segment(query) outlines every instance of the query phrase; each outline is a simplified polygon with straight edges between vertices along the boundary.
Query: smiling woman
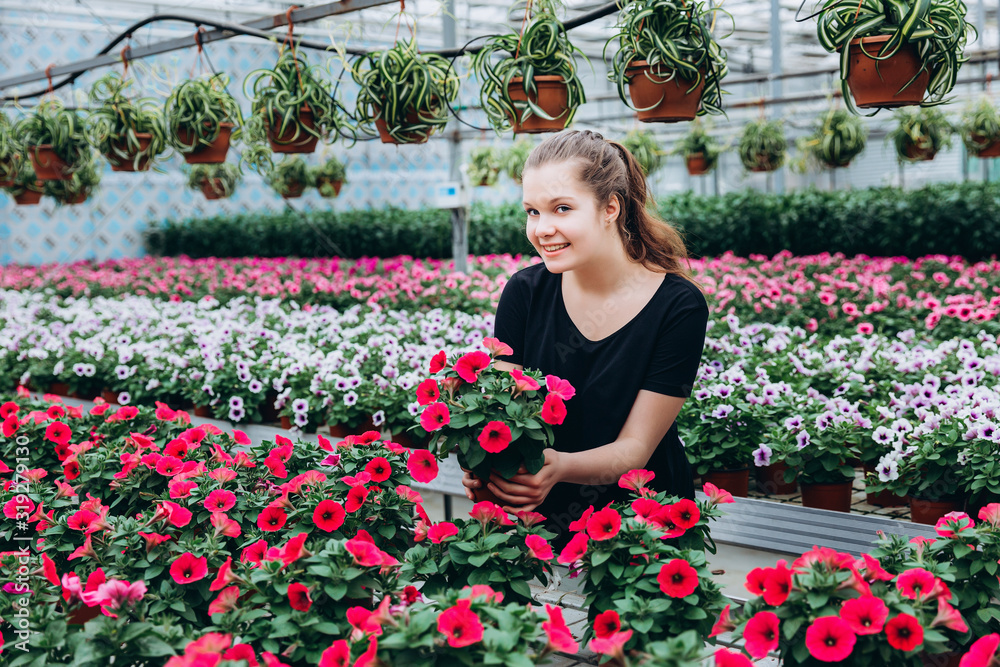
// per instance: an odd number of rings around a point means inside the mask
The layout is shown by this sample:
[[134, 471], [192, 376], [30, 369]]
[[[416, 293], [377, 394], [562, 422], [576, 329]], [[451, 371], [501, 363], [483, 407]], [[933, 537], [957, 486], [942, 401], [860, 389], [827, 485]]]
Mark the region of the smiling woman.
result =
[[[538, 510], [563, 540], [588, 506], [600, 507], [627, 496], [617, 483], [623, 472], [646, 467], [656, 475], [650, 487], [693, 497], [693, 477], [674, 423], [693, 385], [703, 349], [709, 310], [702, 292], [685, 268], [687, 253], [677, 231], [648, 212], [646, 183], [638, 163], [625, 148], [595, 133], [574, 131], [557, 134], [535, 148], [524, 167], [523, 192], [527, 237], [544, 261], [517, 272], [506, 285], [497, 308], [494, 335], [510, 345], [514, 352], [496, 362], [500, 369], [532, 368], [568, 379], [578, 391], [562, 425], [554, 427], [555, 447], [546, 451], [546, 464], [536, 475], [520, 474], [507, 481], [494, 474], [488, 486], [512, 510]], [[467, 475], [463, 483], [472, 490], [480, 483]]]

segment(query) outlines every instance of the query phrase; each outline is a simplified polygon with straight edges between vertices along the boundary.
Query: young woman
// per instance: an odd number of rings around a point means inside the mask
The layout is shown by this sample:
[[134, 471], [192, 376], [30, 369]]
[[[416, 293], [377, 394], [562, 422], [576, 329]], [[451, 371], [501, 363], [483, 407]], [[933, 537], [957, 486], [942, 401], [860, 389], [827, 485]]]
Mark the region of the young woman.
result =
[[[651, 487], [693, 498], [693, 477], [674, 422], [693, 387], [703, 348], [709, 311], [704, 295], [685, 269], [687, 253], [679, 233], [648, 211], [646, 182], [640, 166], [626, 148], [591, 131], [566, 131], [548, 138], [531, 152], [523, 171], [523, 205], [527, 216], [526, 235], [544, 262], [518, 271], [506, 284], [497, 308], [494, 335], [515, 351], [495, 364], [501, 369], [532, 368], [570, 380], [577, 394], [566, 403], [567, 415], [562, 425], [554, 427], [555, 447], [546, 451], [545, 465], [536, 475], [520, 474], [507, 481], [494, 473], [488, 485], [510, 512], [533, 510], [546, 516], [546, 526], [568, 540], [568, 528], [590, 505], [599, 508], [628, 496], [617, 484], [622, 473], [642, 467], [656, 473]], [[463, 480], [468, 497], [481, 483], [467, 472]]]

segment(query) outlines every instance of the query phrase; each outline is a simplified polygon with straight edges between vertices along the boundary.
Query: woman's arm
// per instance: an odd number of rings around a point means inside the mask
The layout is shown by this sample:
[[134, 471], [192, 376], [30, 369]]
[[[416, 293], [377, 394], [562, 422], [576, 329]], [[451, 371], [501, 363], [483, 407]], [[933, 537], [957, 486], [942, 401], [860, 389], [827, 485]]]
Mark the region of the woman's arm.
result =
[[[678, 415], [686, 399], [641, 389], [617, 440], [606, 445], [582, 452], [562, 452], [552, 449], [545, 450], [546, 460], [541, 471], [535, 475], [519, 474], [508, 480], [493, 474], [488, 488], [509, 505], [503, 508], [511, 512], [532, 510], [542, 502], [557, 482], [565, 482], [589, 485], [616, 485], [621, 475], [633, 469], [644, 467]], [[462, 480], [466, 487], [474, 488], [479, 485], [472, 481]]]

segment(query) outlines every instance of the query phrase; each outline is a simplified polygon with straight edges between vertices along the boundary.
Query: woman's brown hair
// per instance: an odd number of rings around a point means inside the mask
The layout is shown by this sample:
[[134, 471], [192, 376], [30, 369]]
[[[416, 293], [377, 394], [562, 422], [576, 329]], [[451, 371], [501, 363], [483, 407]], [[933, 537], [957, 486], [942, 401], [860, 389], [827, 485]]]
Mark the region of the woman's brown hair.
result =
[[620, 238], [629, 257], [649, 268], [657, 267], [670, 274], [678, 275], [701, 287], [691, 276], [687, 264], [689, 255], [681, 234], [672, 226], [650, 211], [650, 198], [644, 173], [634, 156], [620, 143], [604, 139], [601, 134], [589, 130], [579, 131], [574, 130], [561, 132], [549, 137], [533, 149], [524, 165], [524, 171], [549, 163], [574, 160], [580, 163], [580, 179], [602, 206], [616, 196], [620, 204], [620, 211], [616, 221]]

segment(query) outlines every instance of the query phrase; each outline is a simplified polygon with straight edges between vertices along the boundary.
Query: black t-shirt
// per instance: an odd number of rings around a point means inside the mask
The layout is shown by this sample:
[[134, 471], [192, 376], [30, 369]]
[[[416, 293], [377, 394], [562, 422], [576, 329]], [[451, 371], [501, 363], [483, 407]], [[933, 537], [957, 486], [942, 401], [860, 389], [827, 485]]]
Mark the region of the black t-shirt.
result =
[[[594, 342], [583, 336], [566, 311], [562, 295], [562, 274], [552, 274], [541, 262], [516, 272], [507, 282], [497, 307], [494, 336], [514, 349], [514, 354], [498, 358], [568, 380], [576, 389], [576, 395], [566, 403], [567, 415], [563, 424], [553, 427], [556, 450], [573, 452], [589, 450], [616, 441], [641, 389], [684, 398], [691, 394], [703, 350], [709, 312], [707, 302], [698, 288], [680, 276], [668, 274], [649, 302], [632, 320], [603, 340]], [[618, 486], [617, 476], [601, 485], [556, 484], [537, 511], [547, 517], [546, 527], [560, 534], [557, 544], [565, 543], [568, 526], [591, 505], [598, 509], [613, 501], [628, 499], [628, 492]], [[645, 467], [656, 474], [651, 488], [694, 498], [693, 477], [674, 422]]]

